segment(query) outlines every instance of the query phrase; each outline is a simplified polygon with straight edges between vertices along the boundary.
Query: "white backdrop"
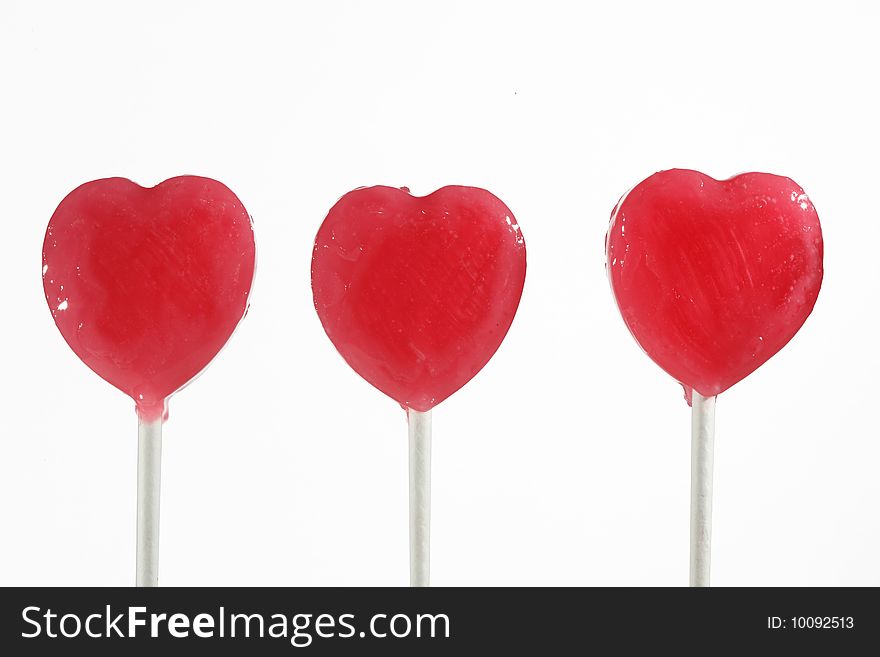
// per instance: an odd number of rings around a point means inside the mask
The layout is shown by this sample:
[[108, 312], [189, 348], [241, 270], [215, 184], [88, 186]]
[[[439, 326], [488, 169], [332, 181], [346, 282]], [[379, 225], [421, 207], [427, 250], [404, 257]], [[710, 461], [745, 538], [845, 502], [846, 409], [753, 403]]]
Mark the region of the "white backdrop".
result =
[[789, 175], [805, 188], [820, 213], [826, 242], [825, 281], [814, 314], [783, 352], [718, 399], [713, 583], [719, 585], [880, 585], [880, 447], [876, 425], [880, 277], [877, 273], [878, 218], [878, 4], [873, 2], [603, 3], [565, 2], [4, 2], [0, 6], [0, 177], [3, 201], [0, 474], [0, 585], [132, 585], [134, 578], [136, 419], [132, 402], [81, 364], [57, 332], [43, 298], [40, 275], [42, 234], [57, 203], [82, 181], [119, 175], [148, 186], [185, 172], [218, 178], [234, 190], [254, 217], [260, 257], [250, 313], [226, 349], [201, 378], [172, 400], [165, 430], [160, 580], [164, 585], [406, 585], [408, 576], [405, 413], [350, 370], [325, 337], [312, 305], [309, 275], [312, 241], [325, 213], [342, 193], [365, 184], [407, 185], [420, 195], [446, 184], [474, 184], [492, 190], [514, 211], [526, 237], [529, 269], [520, 311], [500, 352], [472, 382], [434, 410], [433, 583], [437, 585], [685, 585], [688, 565], [689, 413], [680, 388], [639, 350], [617, 313], [604, 272], [604, 234], [613, 204], [629, 187], [659, 169], [687, 166], [720, 178], [751, 169]]

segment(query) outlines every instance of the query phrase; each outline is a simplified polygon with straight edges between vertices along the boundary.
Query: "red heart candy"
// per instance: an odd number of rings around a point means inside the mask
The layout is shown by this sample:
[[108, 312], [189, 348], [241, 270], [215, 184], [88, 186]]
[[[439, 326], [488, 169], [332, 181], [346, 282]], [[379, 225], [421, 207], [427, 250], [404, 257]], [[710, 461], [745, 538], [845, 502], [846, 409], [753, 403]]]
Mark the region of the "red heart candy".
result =
[[762, 173], [746, 173], [721, 182], [695, 171], [669, 170], [650, 176], [622, 198], [613, 212], [606, 245], [607, 267], [612, 289], [624, 321], [639, 344], [656, 363], [684, 386], [689, 399], [692, 388], [707, 397], [717, 395], [747, 376], [777, 352], [795, 335], [814, 307], [822, 281], [823, 242], [817, 212], [801, 187], [788, 178]]
[[523, 289], [526, 267], [525, 243], [513, 214], [496, 196], [479, 188], [448, 186], [424, 197], [413, 197], [408, 190], [381, 186], [355, 190], [342, 197], [328, 214], [317, 235], [312, 262], [312, 285], [316, 310], [328, 336], [351, 367], [366, 380], [406, 408], [426, 412], [463, 386], [484, 366], [499, 347], [513, 320]]
[[225, 185], [207, 178], [182, 175], [147, 190], [122, 177], [99, 180], [80, 185], [61, 202], [50, 221], [43, 248], [43, 278], [45, 294], [57, 326], [74, 352], [97, 374], [133, 398], [143, 420], [161, 419], [167, 398], [194, 378], [222, 348], [245, 313], [255, 265], [255, 245], [250, 217], [237, 197]]

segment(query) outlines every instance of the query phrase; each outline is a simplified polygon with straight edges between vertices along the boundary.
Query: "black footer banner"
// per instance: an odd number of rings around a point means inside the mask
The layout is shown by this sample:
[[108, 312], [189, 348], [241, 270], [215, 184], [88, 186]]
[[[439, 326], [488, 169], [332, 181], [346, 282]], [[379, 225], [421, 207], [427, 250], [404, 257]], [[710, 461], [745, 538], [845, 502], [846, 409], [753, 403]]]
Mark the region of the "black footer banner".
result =
[[645, 654], [645, 646], [676, 653], [710, 655], [737, 649], [806, 649], [827, 654], [878, 654], [880, 602], [875, 588], [726, 589], [440, 588], [431, 589], [317, 588], [104, 589], [10, 588], [0, 590], [0, 655], [62, 655], [71, 650], [90, 655], [178, 654], [305, 655], [379, 654], [388, 655], [448, 655], [460, 650], [511, 650], [515, 654]]

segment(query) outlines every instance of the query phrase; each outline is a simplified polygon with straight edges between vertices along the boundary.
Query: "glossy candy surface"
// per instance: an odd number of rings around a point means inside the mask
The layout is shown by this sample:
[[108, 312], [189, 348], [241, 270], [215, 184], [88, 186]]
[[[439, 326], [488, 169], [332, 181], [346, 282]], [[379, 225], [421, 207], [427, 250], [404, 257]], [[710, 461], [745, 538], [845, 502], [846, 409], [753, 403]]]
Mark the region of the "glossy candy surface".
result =
[[670, 169], [647, 178], [622, 198], [613, 212], [606, 243], [607, 267], [612, 289], [624, 321], [639, 344], [655, 362], [684, 386], [688, 399], [693, 388], [705, 397], [717, 395], [747, 376], [777, 352], [795, 335], [814, 307], [823, 278], [823, 241], [817, 212], [803, 190], [789, 178], [760, 173], [746, 173], [721, 182], [694, 171]]
[[218, 353], [246, 312], [255, 264], [254, 236], [249, 215], [237, 197], [224, 185], [208, 178], [181, 176], [147, 189], [121, 178], [97, 180], [78, 187], [63, 200], [51, 218], [43, 248], [43, 281], [46, 298], [57, 326], [74, 352], [95, 372], [135, 400], [140, 418], [150, 421], [163, 418], [167, 398], [194, 378]]
[[312, 268], [312, 285], [316, 310], [328, 336], [351, 367], [366, 380], [406, 408], [427, 411], [463, 386], [486, 364], [501, 343], [512, 322], [523, 289], [526, 267], [525, 241], [513, 214], [500, 200], [485, 190], [469, 187], [446, 186], [425, 197], [414, 197], [404, 189], [380, 186], [355, 190], [342, 197], [328, 214], [316, 237]]

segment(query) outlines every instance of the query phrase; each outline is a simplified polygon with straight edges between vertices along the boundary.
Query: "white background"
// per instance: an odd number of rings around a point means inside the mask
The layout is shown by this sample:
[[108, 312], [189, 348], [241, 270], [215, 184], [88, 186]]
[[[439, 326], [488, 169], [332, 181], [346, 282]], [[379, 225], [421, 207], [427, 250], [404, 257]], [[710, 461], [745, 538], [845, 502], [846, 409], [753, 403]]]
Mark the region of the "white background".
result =
[[659, 169], [687, 166], [720, 178], [751, 169], [789, 175], [805, 188], [820, 213], [826, 242], [825, 281], [814, 314], [784, 351], [718, 399], [713, 583], [719, 585], [880, 585], [880, 447], [876, 425], [878, 292], [879, 6], [876, 2], [601, 3], [515, 2], [3, 2], [0, 6], [0, 179], [2, 186], [0, 393], [0, 584], [129, 585], [134, 581], [136, 419], [132, 402], [80, 364], [56, 330], [41, 292], [41, 244], [49, 216], [67, 192], [88, 179], [122, 175], [147, 186], [186, 172], [221, 179], [237, 193], [255, 219], [260, 259], [250, 313], [224, 352], [202, 377], [172, 400], [165, 430], [160, 582], [167, 585], [404, 585], [408, 582], [406, 426], [403, 410], [351, 372], [324, 334], [313, 308], [309, 277], [312, 240], [329, 207], [347, 190], [369, 184], [407, 185], [418, 195], [453, 183], [487, 187], [509, 204], [523, 229], [528, 249], [528, 276], [520, 310], [499, 353], [473, 381], [434, 410], [433, 583], [437, 585], [683, 585], [688, 581], [689, 417], [681, 389], [639, 350], [616, 311], [604, 271], [604, 234], [612, 206], [629, 187]]

